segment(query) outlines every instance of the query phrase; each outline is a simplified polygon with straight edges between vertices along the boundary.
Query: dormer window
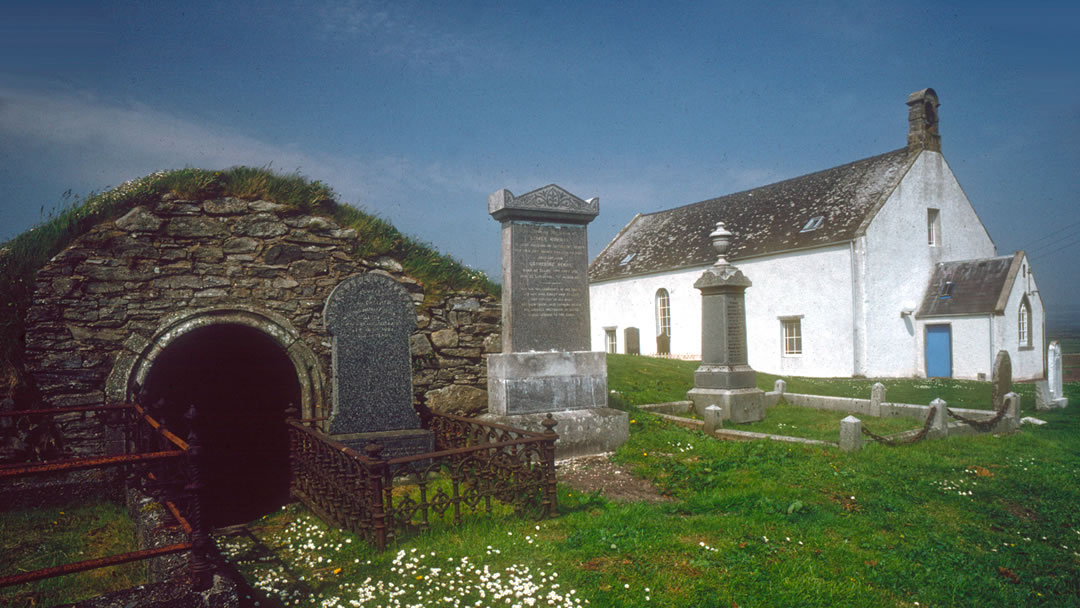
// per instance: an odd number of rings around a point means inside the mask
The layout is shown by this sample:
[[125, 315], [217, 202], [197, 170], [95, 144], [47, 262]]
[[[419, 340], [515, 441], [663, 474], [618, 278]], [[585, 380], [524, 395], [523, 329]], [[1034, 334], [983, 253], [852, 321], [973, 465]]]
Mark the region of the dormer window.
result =
[[628, 253], [619, 263], [620, 266], [624, 266], [630, 263], [636, 256], [636, 252], [632, 253]]
[[939, 293], [939, 299], [947, 299], [951, 298], [951, 296], [954, 284], [952, 281], [946, 281], [942, 283]]
[[816, 216], [811, 218], [801, 230], [800, 232], [807, 232], [815, 230], [821, 227], [822, 223], [823, 225], [824, 216]]

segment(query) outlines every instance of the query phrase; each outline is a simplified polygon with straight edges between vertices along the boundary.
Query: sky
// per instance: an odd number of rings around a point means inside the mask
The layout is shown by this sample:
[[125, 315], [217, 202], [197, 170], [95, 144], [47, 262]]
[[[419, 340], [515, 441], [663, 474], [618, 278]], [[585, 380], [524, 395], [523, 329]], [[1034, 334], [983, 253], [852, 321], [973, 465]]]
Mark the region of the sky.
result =
[[266, 166], [324, 181], [346, 202], [391, 221], [399, 229], [499, 279], [499, 226], [487, 213], [487, 195], [504, 187], [519, 195], [553, 182], [583, 198], [600, 197], [600, 215], [589, 227], [590, 254], [594, 257], [633, 216], [752, 188], [901, 148], [906, 144], [908, 93], [931, 86], [938, 94], [943, 153], [1002, 255], [1028, 250], [1050, 321], [1080, 313], [1080, 3], [918, 2], [499, 2], [495, 3], [334, 0], [263, 2], [7, 2], [0, 7], [0, 242], [19, 234], [73, 199], [161, 169]]

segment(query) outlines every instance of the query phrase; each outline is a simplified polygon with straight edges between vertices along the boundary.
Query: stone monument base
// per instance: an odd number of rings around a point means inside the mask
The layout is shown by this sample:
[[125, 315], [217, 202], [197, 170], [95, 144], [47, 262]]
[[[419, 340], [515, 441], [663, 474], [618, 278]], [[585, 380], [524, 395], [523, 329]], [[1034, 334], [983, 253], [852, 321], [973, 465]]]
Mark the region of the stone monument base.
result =
[[508, 416], [607, 407], [607, 384], [606, 353], [586, 351], [555, 352], [521, 352], [488, 355], [488, 371], [489, 413], [496, 416]]
[[484, 421], [510, 426], [534, 432], [545, 432], [541, 423], [550, 412], [557, 424], [554, 428], [559, 437], [555, 444], [557, 459], [611, 452], [628, 440], [629, 432], [629, 419], [627, 413], [607, 407], [583, 409], [512, 415], [499, 415], [487, 414], [478, 418]]
[[695, 411], [703, 419], [705, 415], [705, 408], [711, 405], [716, 405], [722, 409], [721, 419], [730, 421], [737, 424], [763, 420], [765, 416], [765, 407], [764, 392], [757, 388], [733, 389], [695, 388], [687, 392], [688, 399], [693, 402]]
[[426, 453], [434, 451], [434, 437], [432, 431], [425, 429], [406, 429], [398, 430], [332, 435], [331, 438], [361, 453], [366, 455], [364, 448], [370, 443], [376, 443], [384, 447], [380, 455], [383, 460], [388, 459]]

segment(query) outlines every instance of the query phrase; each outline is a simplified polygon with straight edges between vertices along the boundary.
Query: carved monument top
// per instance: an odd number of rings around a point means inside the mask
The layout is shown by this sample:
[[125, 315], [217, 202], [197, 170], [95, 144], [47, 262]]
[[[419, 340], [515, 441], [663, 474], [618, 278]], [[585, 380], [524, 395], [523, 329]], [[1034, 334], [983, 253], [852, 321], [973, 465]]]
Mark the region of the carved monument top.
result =
[[549, 221], [579, 224], [588, 224], [599, 214], [599, 198], [584, 200], [572, 194], [555, 184], [551, 184], [517, 197], [506, 189], [498, 190], [489, 196], [489, 212], [497, 221], [520, 220]]

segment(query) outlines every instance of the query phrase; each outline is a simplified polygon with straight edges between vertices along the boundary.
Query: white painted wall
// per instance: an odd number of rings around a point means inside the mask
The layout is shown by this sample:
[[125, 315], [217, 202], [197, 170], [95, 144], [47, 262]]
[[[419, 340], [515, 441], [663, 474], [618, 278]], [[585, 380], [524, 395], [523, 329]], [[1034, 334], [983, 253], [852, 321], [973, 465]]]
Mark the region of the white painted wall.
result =
[[635, 327], [639, 329], [641, 355], [656, 355], [657, 326], [655, 300], [657, 291], [662, 288], [669, 291], [671, 319], [671, 354], [700, 356], [701, 342], [701, 295], [692, 285], [702, 275], [703, 267], [590, 284], [591, 350], [605, 350], [604, 327], [616, 326], [617, 353], [626, 353], [625, 332], [626, 327]]
[[[995, 350], [1006, 350], [1010, 354], [1013, 380], [1041, 379], [1045, 377], [1044, 354], [1046, 346], [1044, 332], [1044, 310], [1038, 288], [1025, 256], [1021, 261], [1024, 272], [1017, 275], [1013, 285], [1003, 314], [995, 317]], [[1019, 305], [1026, 293], [1030, 305], [1032, 318], [1032, 348], [1021, 348], [1019, 342]]]
[[[996, 248], [942, 155], [936, 152], [923, 151], [867, 228], [856, 266], [864, 270], [865, 294], [862, 307], [866, 346], [863, 365], [856, 373], [872, 377], [925, 376], [925, 369], [921, 330], [916, 327], [918, 322], [899, 314], [906, 304], [919, 305], [936, 263], [995, 256]], [[940, 209], [942, 241], [940, 246], [929, 246], [927, 236], [927, 208]]]
[[[851, 344], [852, 321], [851, 270], [849, 245], [843, 244], [811, 250], [766, 256], [740, 262], [738, 266], [753, 284], [746, 293], [748, 360], [754, 369], [771, 373], [820, 377], [850, 376], [852, 368], [853, 352]], [[596, 283], [590, 285], [591, 334], [593, 351], [604, 349], [604, 327], [617, 326], [618, 353], [625, 353], [623, 330], [631, 325], [640, 329], [642, 354], [656, 354], [655, 293], [665, 287], [670, 295], [672, 331], [671, 353], [701, 355], [701, 294], [693, 285], [706, 267]], [[783, 357], [781, 324], [779, 317], [802, 315], [803, 355]]]
[[925, 325], [949, 325], [951, 329], [952, 363], [952, 377], [960, 379], [978, 379], [978, 374], [984, 373], [987, 381], [991, 377], [993, 358], [997, 353], [992, 347], [991, 318], [992, 314], [969, 315], [925, 318], [917, 321], [917, 339], [913, 345], [918, 349], [917, 356], [918, 362], [922, 366], [918, 376], [926, 377], [925, 358]]

